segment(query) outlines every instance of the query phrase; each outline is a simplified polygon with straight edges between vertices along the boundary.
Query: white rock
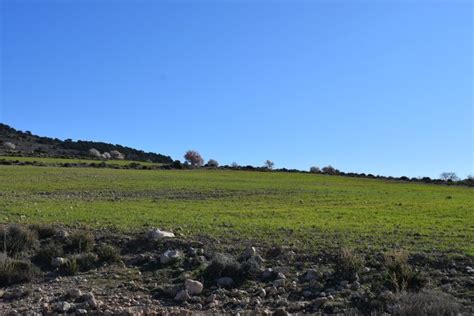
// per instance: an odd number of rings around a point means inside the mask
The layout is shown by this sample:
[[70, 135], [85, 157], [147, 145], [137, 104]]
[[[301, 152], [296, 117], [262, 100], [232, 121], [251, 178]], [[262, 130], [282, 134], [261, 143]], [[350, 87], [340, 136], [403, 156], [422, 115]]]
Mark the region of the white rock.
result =
[[163, 231], [159, 229], [151, 229], [148, 233], [148, 237], [153, 240], [156, 240], [164, 238], [171, 238], [175, 237], [174, 233], [166, 231]]
[[82, 296], [83, 295], [81, 290], [77, 288], [71, 288], [73, 289], [69, 289], [67, 294], [69, 294], [67, 295], [73, 298], [76, 299]]
[[56, 305], [56, 310], [58, 310], [60, 312], [65, 312], [69, 311], [70, 308], [71, 310], [71, 304], [65, 301], [61, 302], [58, 302]]
[[51, 265], [54, 267], [59, 267], [64, 265], [69, 261], [65, 258], [60, 257], [56, 257], [52, 259]]
[[193, 280], [187, 279], [185, 281], [185, 288], [191, 296], [192, 295], [196, 295], [202, 293], [203, 289], [203, 285], [201, 282]]
[[177, 250], [168, 250], [160, 256], [160, 263], [163, 264], [167, 264], [178, 259], [182, 257], [182, 253]]
[[258, 289], [256, 294], [258, 294], [256, 295], [262, 298], [265, 298], [266, 296], [266, 292], [264, 288], [260, 288], [261, 289]]

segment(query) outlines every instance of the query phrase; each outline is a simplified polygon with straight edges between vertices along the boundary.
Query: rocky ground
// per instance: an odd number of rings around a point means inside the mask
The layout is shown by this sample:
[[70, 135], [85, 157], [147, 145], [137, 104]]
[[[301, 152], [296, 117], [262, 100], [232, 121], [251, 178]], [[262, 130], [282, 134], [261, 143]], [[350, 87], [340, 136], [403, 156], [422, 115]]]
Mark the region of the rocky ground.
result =
[[41, 226], [11, 226], [0, 229], [1, 250], [7, 253], [0, 256], [0, 315], [32, 314], [119, 314], [123, 315], [162, 314], [186, 315], [195, 313], [218, 314], [265, 314], [286, 315], [291, 313], [336, 314], [366, 314], [431, 315], [474, 314], [474, 261], [472, 257], [458, 254], [422, 253], [411, 254], [402, 250], [359, 252], [346, 249], [331, 249], [326, 252], [312, 253], [305, 250], [241, 240], [217, 240], [207, 237], [186, 238], [177, 234], [153, 229], [138, 233], [127, 234], [106, 230]]

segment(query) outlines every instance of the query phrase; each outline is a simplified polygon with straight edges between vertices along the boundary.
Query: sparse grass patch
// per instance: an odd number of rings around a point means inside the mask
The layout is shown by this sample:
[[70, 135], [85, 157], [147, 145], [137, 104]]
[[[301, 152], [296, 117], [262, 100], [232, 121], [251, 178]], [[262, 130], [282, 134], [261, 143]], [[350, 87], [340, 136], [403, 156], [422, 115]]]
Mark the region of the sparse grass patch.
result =
[[35, 276], [39, 275], [39, 270], [33, 265], [30, 262], [12, 259], [13, 258], [4, 257], [3, 254], [0, 258], [0, 286], [7, 286], [19, 283], [27, 282], [32, 280]]
[[89, 252], [93, 249], [95, 242], [95, 241], [94, 237], [92, 233], [88, 231], [84, 231], [80, 230], [82, 231], [77, 231], [71, 234], [68, 239], [68, 243], [66, 247], [67, 252], [76, 253]]
[[77, 264], [79, 272], [80, 271], [87, 271], [92, 269], [96, 267], [98, 262], [98, 258], [96, 254], [89, 252], [85, 252], [87, 253], [83, 253], [75, 255], [74, 255], [71, 261], [75, 261]]
[[460, 306], [453, 297], [447, 294], [441, 292], [425, 291], [417, 293], [404, 293], [400, 298], [399, 303], [394, 310], [394, 314], [398, 316], [411, 316], [415, 315], [420, 316], [450, 316], [457, 315], [460, 311]]
[[385, 261], [384, 263], [387, 270], [387, 280], [389, 285], [394, 290], [398, 292], [409, 290], [419, 290], [426, 284], [426, 280], [421, 273], [413, 269], [408, 262], [408, 252], [404, 250], [394, 250], [385, 254]]
[[348, 248], [342, 248], [339, 252], [336, 257], [335, 264], [335, 274], [337, 279], [343, 280], [354, 281], [356, 280], [356, 276], [358, 272], [363, 266], [364, 260], [361, 256], [357, 254], [352, 250]]

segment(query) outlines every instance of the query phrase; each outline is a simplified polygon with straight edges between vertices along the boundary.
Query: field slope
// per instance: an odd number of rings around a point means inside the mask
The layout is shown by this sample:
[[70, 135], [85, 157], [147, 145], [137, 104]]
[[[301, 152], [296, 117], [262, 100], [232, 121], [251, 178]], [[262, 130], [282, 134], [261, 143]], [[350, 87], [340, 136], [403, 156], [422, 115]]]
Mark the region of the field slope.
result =
[[128, 170], [18, 166], [0, 166], [0, 222], [88, 224], [97, 227], [111, 226], [126, 230], [138, 230], [147, 225], [177, 230], [186, 235], [209, 235], [217, 237], [240, 237], [312, 248], [343, 246], [380, 249], [400, 246], [412, 250], [451, 250], [474, 255], [474, 189], [465, 187], [390, 182], [378, 180], [307, 174], [210, 170]]

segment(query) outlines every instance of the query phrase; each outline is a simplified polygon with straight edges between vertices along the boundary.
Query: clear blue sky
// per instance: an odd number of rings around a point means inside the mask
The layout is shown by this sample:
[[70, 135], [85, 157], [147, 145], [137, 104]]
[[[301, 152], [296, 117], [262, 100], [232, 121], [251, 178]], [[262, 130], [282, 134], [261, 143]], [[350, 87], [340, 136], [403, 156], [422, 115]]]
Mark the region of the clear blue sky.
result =
[[275, 160], [276, 167], [307, 169], [313, 165], [322, 166], [330, 164], [342, 170], [399, 176], [437, 176], [444, 171], [453, 171], [464, 177], [473, 172], [473, 1], [467, 1], [170, 1], [91, 1], [1, 0], [1, 76], [0, 121], [16, 128], [47, 136], [111, 142], [165, 154], [181, 160], [186, 149], [197, 149], [206, 159], [213, 158], [223, 163], [262, 165], [265, 159]]

